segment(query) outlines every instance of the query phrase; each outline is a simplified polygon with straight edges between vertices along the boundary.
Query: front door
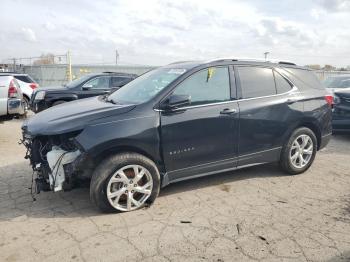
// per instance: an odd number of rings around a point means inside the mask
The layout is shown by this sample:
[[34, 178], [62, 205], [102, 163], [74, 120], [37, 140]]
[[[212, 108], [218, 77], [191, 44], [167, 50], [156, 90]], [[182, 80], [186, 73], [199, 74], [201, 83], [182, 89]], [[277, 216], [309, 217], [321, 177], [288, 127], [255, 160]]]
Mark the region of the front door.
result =
[[238, 124], [238, 106], [236, 101], [232, 100], [230, 86], [230, 76], [228, 67], [211, 67], [196, 72], [179, 84], [173, 93], [177, 95], [189, 95], [191, 98], [191, 105], [171, 111], [165, 111], [161, 112], [161, 135], [163, 155], [168, 175], [170, 181], [181, 180], [191, 176], [197, 176], [220, 170], [228, 169], [236, 167]]

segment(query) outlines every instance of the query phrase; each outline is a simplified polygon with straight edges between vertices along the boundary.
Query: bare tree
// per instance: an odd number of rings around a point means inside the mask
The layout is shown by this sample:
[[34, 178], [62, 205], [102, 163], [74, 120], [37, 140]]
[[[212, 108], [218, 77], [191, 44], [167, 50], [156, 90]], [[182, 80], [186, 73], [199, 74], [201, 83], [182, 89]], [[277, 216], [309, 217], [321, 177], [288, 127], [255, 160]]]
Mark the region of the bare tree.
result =
[[50, 53], [46, 53], [48, 54], [42, 54], [39, 59], [36, 60], [32, 63], [35, 65], [42, 65], [55, 64], [55, 58], [54, 54]]
[[323, 70], [330, 71], [334, 70], [337, 68], [331, 65], [325, 65], [323, 68]]
[[321, 66], [317, 64], [310, 64], [312, 65], [307, 65], [308, 68], [315, 70], [320, 70], [321, 68]]

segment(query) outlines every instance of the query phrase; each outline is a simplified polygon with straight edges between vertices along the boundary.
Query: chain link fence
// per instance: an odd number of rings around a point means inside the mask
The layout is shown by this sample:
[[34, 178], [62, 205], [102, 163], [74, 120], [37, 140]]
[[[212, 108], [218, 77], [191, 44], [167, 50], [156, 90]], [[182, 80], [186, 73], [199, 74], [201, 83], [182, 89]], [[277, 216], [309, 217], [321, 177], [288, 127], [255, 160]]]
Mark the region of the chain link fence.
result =
[[320, 70], [316, 70], [314, 71], [316, 75], [317, 75], [320, 80], [324, 80], [328, 78], [328, 77], [340, 75], [348, 75], [350, 78], [350, 71], [330, 71]]
[[[39, 65], [37, 66], [25, 66], [22, 68], [22, 72], [28, 74], [34, 78], [38, 82], [40, 86], [56, 86], [65, 84], [69, 82], [67, 76], [67, 65]], [[144, 73], [154, 68], [150, 66], [135, 66], [113, 65], [72, 65], [72, 79], [79, 78], [84, 75], [94, 73], [111, 72], [130, 73], [139, 75]]]

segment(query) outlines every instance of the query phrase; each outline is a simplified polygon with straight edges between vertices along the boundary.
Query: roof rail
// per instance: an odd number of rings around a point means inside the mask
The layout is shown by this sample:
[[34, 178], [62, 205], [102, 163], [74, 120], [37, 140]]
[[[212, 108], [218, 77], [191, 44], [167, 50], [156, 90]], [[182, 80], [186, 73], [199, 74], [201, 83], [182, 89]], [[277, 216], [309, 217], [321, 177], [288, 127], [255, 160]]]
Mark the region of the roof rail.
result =
[[196, 62], [193, 60], [189, 60], [185, 61], [179, 61], [173, 62], [167, 65], [173, 65], [178, 64], [192, 62]]
[[113, 74], [126, 75], [134, 75], [132, 73], [128, 73], [118, 72], [109, 71], [105, 71], [101, 73], [109, 74]]
[[277, 59], [272, 60], [268, 60], [253, 58], [248, 58], [230, 57], [220, 57], [222, 58], [217, 58], [206, 61], [208, 63], [212, 62], [216, 62], [228, 60], [233, 61], [239, 61], [256, 62], [262, 62], [273, 63], [282, 64], [293, 65], [297, 65], [294, 63], [289, 61], [283, 60], [285, 61], [275, 60]]
[[297, 65], [295, 63], [287, 61], [279, 61], [278, 64], [292, 65]]

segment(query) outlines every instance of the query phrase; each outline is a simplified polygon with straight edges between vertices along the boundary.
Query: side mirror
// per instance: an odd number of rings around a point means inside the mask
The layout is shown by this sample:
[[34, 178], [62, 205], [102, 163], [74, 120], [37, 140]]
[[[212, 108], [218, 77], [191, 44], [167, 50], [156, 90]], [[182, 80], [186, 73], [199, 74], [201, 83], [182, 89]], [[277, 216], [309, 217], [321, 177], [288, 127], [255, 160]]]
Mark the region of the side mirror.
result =
[[180, 107], [186, 106], [191, 104], [191, 97], [188, 95], [175, 95], [173, 94], [162, 104], [161, 109], [168, 110], [172, 110], [177, 108]]
[[88, 90], [92, 89], [92, 86], [88, 85], [84, 86], [83, 85], [82, 90]]

